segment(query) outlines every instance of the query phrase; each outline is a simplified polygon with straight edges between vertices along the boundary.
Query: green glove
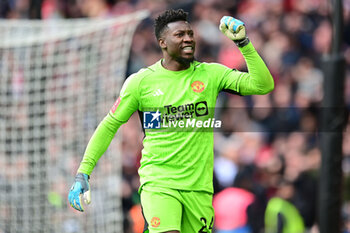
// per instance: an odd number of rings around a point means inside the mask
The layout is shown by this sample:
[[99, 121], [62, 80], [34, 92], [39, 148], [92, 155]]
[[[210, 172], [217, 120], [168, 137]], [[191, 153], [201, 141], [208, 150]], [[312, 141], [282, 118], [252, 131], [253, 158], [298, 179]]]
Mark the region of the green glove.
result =
[[220, 21], [220, 25], [219, 27], [220, 31], [230, 39], [233, 40], [238, 47], [242, 47], [248, 44], [249, 43], [249, 39], [246, 35], [246, 30], [245, 26], [243, 22], [230, 16], [223, 16], [221, 20]]

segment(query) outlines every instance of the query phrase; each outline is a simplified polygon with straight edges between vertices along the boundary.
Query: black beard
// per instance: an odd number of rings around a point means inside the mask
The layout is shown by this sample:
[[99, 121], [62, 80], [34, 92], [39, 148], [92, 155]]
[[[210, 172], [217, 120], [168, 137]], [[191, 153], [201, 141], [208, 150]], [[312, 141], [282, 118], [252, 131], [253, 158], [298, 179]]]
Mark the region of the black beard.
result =
[[181, 64], [186, 66], [193, 62], [195, 60], [194, 57], [190, 58], [177, 57], [176, 60], [178, 62]]

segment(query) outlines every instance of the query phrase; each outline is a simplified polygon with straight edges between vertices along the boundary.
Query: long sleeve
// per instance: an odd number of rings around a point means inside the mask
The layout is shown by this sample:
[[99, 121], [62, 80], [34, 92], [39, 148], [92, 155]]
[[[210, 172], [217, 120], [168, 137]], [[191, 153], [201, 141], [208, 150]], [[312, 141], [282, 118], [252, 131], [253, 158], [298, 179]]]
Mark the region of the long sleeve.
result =
[[97, 127], [86, 148], [83, 159], [77, 172], [90, 175], [95, 166], [96, 166], [97, 162], [107, 149], [119, 128], [124, 122], [119, 121], [109, 114], [100, 122], [99, 127]]
[[120, 96], [116, 101], [110, 111], [105, 118], [101, 121], [99, 125], [96, 129], [87, 146], [84, 155], [83, 159], [78, 170], [78, 172], [90, 175], [97, 163], [100, 158], [104, 153], [107, 149], [115, 135], [117, 131], [122, 124], [126, 123], [132, 114], [137, 110], [139, 106], [138, 95], [138, 79], [136, 75], [131, 75], [126, 81], [123, 86], [121, 91]]
[[[219, 69], [224, 71], [223, 75], [219, 79], [218, 87], [218, 91], [225, 91], [233, 93], [237, 93], [241, 95], [261, 95], [266, 94], [270, 92], [274, 89], [274, 81], [267, 67], [253, 46], [251, 42], [249, 44], [240, 49], [241, 52], [245, 59], [248, 68], [248, 72], [244, 72], [233, 70], [223, 66]], [[217, 72], [219, 74], [223, 72]]]
[[266, 94], [270, 92], [274, 89], [274, 82], [273, 78], [264, 62], [259, 55], [253, 46], [251, 42], [249, 44], [240, 49], [245, 59], [247, 65], [248, 71], [248, 75], [246, 72], [240, 80], [239, 87], [239, 93], [243, 95], [261, 95]]

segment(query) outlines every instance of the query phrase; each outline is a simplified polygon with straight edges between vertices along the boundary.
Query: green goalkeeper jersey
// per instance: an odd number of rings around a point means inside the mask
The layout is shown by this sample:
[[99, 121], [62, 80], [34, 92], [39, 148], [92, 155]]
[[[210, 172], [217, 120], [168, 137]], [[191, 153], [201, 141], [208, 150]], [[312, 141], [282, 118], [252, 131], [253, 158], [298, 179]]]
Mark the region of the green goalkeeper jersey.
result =
[[[192, 62], [188, 69], [180, 71], [171, 71], [164, 68], [160, 61], [130, 76], [123, 85], [120, 96], [105, 118], [99, 125], [89, 143], [78, 171], [90, 175], [97, 162], [107, 148], [121, 124], [125, 123], [135, 111], [139, 111], [143, 125], [146, 129], [149, 125], [145, 121], [146, 117], [151, 123], [155, 118], [164, 120], [150, 130], [145, 129], [141, 162], [139, 171], [141, 186], [147, 183], [157, 186], [185, 190], [191, 190], [213, 192], [213, 131], [195, 131], [177, 130], [161, 127], [167, 122], [175, 122], [179, 119], [207, 119], [210, 114], [207, 109], [214, 109], [219, 91], [227, 91], [241, 95], [266, 94], [274, 88], [274, 83], [271, 74], [251, 43], [240, 49], [247, 63], [248, 72], [240, 72], [216, 63], [210, 63]], [[200, 111], [196, 110], [197, 106], [201, 107]]]

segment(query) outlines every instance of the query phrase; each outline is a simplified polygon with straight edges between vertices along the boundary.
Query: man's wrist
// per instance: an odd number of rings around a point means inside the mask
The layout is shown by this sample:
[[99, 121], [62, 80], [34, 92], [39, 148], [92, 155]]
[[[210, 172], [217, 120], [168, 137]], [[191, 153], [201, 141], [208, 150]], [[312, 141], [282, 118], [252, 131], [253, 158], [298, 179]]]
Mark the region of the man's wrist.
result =
[[87, 174], [79, 172], [79, 173], [76, 174], [76, 179], [82, 179], [89, 180], [90, 178], [91, 177]]
[[249, 44], [250, 41], [248, 37], [246, 37], [243, 39], [238, 41], [234, 41], [235, 44], [240, 48], [241, 48]]

